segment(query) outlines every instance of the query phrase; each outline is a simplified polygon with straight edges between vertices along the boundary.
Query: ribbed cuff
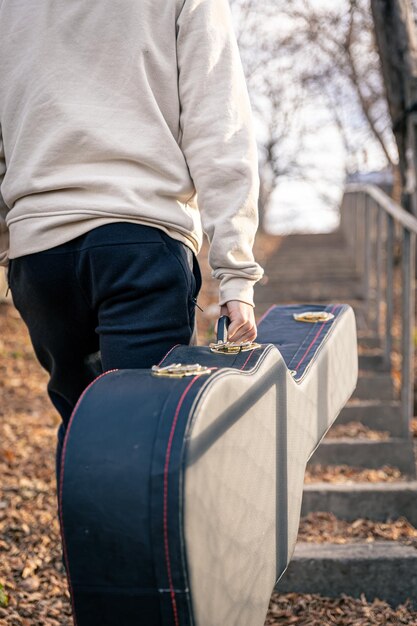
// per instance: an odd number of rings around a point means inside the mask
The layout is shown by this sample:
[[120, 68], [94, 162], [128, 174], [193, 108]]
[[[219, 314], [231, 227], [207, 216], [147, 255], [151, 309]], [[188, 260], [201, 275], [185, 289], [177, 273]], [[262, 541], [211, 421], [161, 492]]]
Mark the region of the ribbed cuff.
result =
[[219, 292], [219, 307], [231, 300], [238, 300], [246, 303], [255, 308], [254, 297], [254, 285], [256, 281], [252, 281], [244, 278], [233, 276], [227, 276], [220, 281]]

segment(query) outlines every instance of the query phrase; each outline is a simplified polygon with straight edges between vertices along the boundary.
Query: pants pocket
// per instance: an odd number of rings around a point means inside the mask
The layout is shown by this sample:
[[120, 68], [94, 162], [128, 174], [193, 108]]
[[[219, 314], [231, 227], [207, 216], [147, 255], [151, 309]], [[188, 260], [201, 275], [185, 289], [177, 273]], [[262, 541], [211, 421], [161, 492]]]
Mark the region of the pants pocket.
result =
[[195, 288], [194, 297], [196, 298], [198, 295], [201, 289], [202, 285], [202, 275], [201, 270], [197, 256], [191, 251], [193, 256], [193, 274], [195, 281]]
[[194, 277], [192, 269], [190, 267], [187, 256], [186, 246], [182, 242], [171, 237], [162, 231], [161, 230], [161, 234], [164, 242], [170, 252], [175, 258], [179, 264], [185, 276], [189, 286], [189, 292], [191, 298], [194, 293]]

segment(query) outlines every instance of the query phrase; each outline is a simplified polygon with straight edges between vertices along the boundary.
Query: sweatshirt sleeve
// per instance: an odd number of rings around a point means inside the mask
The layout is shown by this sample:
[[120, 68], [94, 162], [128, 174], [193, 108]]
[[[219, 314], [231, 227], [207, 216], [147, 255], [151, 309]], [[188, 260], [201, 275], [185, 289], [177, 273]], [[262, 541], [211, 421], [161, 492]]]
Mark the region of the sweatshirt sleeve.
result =
[[8, 265], [9, 236], [9, 232], [6, 223], [6, 216], [9, 209], [6, 205], [1, 192], [1, 187], [6, 170], [6, 166], [3, 143], [2, 135], [0, 126], [0, 266], [7, 267]]
[[246, 81], [232, 21], [232, 15], [228, 0], [185, 0], [177, 20], [177, 56], [180, 106], [181, 146], [195, 186], [203, 229], [208, 238], [210, 246], [208, 261], [214, 278], [219, 279], [219, 306], [232, 299], [242, 301], [254, 306], [253, 285], [263, 276], [264, 270], [255, 260], [252, 249], [258, 225], [259, 174], [258, 169], [258, 154], [250, 101]]

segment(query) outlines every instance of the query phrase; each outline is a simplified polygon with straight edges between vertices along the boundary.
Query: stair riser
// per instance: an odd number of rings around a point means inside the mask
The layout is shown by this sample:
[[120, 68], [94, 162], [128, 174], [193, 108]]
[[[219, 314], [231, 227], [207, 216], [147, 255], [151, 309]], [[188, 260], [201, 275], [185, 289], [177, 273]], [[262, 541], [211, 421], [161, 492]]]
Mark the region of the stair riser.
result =
[[[333, 271], [324, 271], [319, 268], [312, 267], [303, 274], [303, 278], [317, 282], [317, 276], [320, 275], [320, 281], [335, 281], [336, 283], [335, 287], [338, 288], [337, 281], [342, 280], [355, 281], [359, 280], [355, 275], [350, 272], [344, 272], [335, 270]], [[294, 281], [299, 281], [300, 277], [298, 272], [284, 271], [283, 269], [279, 271], [269, 272], [267, 275], [270, 280], [278, 280], [286, 284], [291, 283]]]
[[349, 298], [359, 297], [361, 294], [356, 285], [351, 287], [340, 286], [336, 289], [325, 289], [320, 285], [316, 287], [310, 285], [306, 288], [299, 285], [294, 285], [286, 287], [281, 285], [280, 281], [277, 281], [275, 286], [268, 285], [269, 289], [262, 294], [261, 287], [255, 292], [255, 302], [260, 304], [263, 302], [270, 302], [270, 297], [271, 289], [276, 292], [275, 304], [284, 304], [294, 302], [309, 302], [326, 303], [334, 301], [343, 302], [348, 302]]
[[350, 490], [346, 489], [337, 490], [333, 488], [328, 490], [322, 489], [315, 490], [310, 488], [304, 490], [302, 504], [302, 515], [304, 516], [311, 512], [323, 511], [333, 513], [337, 518], [349, 521], [353, 521], [359, 518], [365, 518], [383, 522], [404, 516], [412, 525], [417, 526], [417, 487], [402, 486], [398, 485], [394, 488], [388, 483], [379, 488], [361, 490], [359, 485], [352, 485]]
[[359, 368], [362, 369], [377, 371], [389, 371], [382, 356], [378, 355], [359, 355], [358, 361], [359, 363]]
[[388, 431], [393, 436], [400, 437], [403, 433], [403, 427], [401, 417], [400, 406], [381, 405], [363, 406], [348, 405], [342, 409], [334, 424], [345, 424], [353, 421], [361, 423], [373, 430]]
[[380, 339], [373, 335], [370, 335], [366, 332], [362, 331], [358, 331], [358, 338], [359, 344], [365, 347], [372, 348], [382, 348], [381, 341]]
[[393, 385], [389, 375], [384, 375], [372, 377], [361, 377], [360, 372], [359, 375], [357, 386], [352, 397], [356, 398], [369, 400], [373, 399], [382, 400], [394, 400], [394, 394]]
[[368, 601], [378, 598], [386, 601], [394, 607], [410, 598], [413, 607], [417, 608], [417, 551], [409, 546], [395, 546], [388, 550], [387, 545], [393, 542], [382, 542], [377, 550], [374, 542], [369, 544], [357, 544], [329, 547], [322, 544], [315, 546], [308, 546], [305, 551], [297, 551], [298, 545], [295, 554], [286, 571], [276, 586], [277, 593], [292, 593], [320, 594], [330, 597], [336, 597], [345, 594], [358, 598], [363, 592]]
[[352, 466], [364, 468], [379, 468], [384, 465], [388, 465], [396, 467], [402, 472], [410, 476], [415, 476], [415, 463], [411, 440], [395, 438], [395, 440], [379, 441], [359, 441], [354, 439], [350, 442], [340, 442], [327, 439], [320, 444], [309, 461], [308, 465], [319, 464], [339, 465], [346, 464]]

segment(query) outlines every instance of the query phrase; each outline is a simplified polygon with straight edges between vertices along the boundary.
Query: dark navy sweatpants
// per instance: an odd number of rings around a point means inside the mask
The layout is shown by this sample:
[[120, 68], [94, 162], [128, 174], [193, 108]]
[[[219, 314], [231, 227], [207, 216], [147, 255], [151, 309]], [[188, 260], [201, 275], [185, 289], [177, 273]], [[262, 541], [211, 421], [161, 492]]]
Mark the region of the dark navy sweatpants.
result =
[[51, 374], [47, 389], [52, 402], [63, 419], [59, 429], [56, 456], [56, 473], [59, 481], [59, 462], [65, 430], [76, 403], [83, 390], [100, 372], [115, 368], [148, 368], [158, 363], [173, 345], [192, 343], [195, 320], [195, 300], [201, 288], [201, 273], [197, 259], [192, 251], [181, 242], [170, 237], [159, 228], [138, 224], [118, 222], [96, 228], [83, 235], [48, 250], [12, 259], [8, 271], [8, 279], [14, 303], [28, 329], [35, 353], [40, 363]]

